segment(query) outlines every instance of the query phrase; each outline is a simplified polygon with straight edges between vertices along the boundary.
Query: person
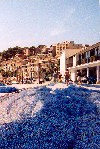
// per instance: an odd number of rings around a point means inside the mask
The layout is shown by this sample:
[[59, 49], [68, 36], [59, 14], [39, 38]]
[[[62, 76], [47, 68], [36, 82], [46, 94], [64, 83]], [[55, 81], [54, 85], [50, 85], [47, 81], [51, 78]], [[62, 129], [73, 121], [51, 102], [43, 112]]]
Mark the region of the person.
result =
[[70, 74], [69, 75], [69, 70], [67, 69], [65, 73], [65, 82], [68, 86], [69, 82]]
[[84, 83], [88, 83], [88, 79], [86, 75], [84, 75], [81, 80], [83, 84]]
[[62, 76], [59, 72], [59, 74], [58, 78], [59, 76], [58, 81], [60, 84], [62, 81]]
[[83, 83], [81, 81], [81, 74], [80, 70], [78, 71], [77, 72], [77, 80], [78, 84], [79, 84]]
[[54, 72], [53, 76], [54, 78], [54, 82], [57, 82], [57, 72]]

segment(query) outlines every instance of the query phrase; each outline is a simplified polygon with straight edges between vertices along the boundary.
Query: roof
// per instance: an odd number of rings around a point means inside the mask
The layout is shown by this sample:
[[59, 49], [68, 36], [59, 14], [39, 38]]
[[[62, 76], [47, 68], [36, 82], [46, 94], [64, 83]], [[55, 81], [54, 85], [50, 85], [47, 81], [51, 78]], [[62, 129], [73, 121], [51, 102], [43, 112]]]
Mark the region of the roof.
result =
[[95, 44], [93, 44], [93, 45], [88, 47], [85, 49], [86, 48], [74, 49], [67, 49], [65, 50], [66, 54], [67, 59], [68, 58], [73, 56], [77, 54], [77, 53], [81, 53], [80, 54], [91, 50], [92, 49], [97, 47], [100, 46], [100, 42], [99, 42]]
[[75, 55], [80, 52], [84, 50], [85, 49], [81, 48], [79, 49], [66, 49], [65, 51], [67, 59], [68, 58]]
[[92, 45], [87, 47], [87, 48], [79, 52], [81, 54], [85, 52], [87, 52], [94, 48], [100, 47], [100, 42], [97, 43]]

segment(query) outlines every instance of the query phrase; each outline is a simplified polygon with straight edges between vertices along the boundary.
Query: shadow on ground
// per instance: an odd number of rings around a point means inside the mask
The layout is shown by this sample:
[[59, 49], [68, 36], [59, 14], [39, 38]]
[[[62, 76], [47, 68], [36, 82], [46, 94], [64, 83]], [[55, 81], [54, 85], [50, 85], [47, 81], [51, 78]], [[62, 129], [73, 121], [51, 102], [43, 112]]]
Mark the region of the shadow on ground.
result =
[[23, 120], [14, 122], [7, 124], [1, 126], [0, 129], [1, 136], [0, 137], [0, 149], [55, 149], [74, 149], [72, 148], [79, 149], [99, 149], [99, 133], [100, 135], [99, 128], [99, 110], [95, 104], [95, 100], [99, 100], [100, 96], [100, 92], [94, 92], [90, 90], [76, 87], [74, 86], [69, 86], [68, 88], [61, 90], [55, 90], [54, 92], [50, 93], [50, 89], [45, 87], [43, 87], [39, 89], [37, 89], [37, 95], [38, 100], [41, 100], [44, 104], [44, 105], [40, 112], [37, 113], [35, 117], [24, 117]]

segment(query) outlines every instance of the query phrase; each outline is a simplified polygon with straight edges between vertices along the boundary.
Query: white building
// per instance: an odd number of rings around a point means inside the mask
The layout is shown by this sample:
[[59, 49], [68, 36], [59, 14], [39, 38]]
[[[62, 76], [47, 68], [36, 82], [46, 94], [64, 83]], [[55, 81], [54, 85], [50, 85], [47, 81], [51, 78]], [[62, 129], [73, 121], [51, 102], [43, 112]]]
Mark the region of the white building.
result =
[[71, 80], [75, 82], [76, 80], [76, 76], [77, 70], [80, 70], [82, 73], [83, 74], [87, 75], [87, 77], [93, 76], [96, 77], [97, 83], [99, 83], [100, 81], [100, 42], [99, 42], [95, 44], [86, 48], [82, 49], [67, 49], [63, 51], [61, 56], [60, 59], [60, 74], [61, 72], [62, 76], [64, 76], [66, 69], [70, 69], [69, 70], [71, 76]]

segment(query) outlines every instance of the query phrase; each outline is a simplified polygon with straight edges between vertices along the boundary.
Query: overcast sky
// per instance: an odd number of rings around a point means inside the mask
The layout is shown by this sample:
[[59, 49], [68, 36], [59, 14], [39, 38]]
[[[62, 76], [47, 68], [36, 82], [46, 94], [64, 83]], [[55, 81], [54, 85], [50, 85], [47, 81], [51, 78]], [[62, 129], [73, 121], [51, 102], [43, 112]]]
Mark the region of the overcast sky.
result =
[[17, 46], [23, 46], [21, 47], [43, 44], [49, 45], [53, 43], [64, 41], [69, 40], [67, 41], [73, 40], [77, 43], [89, 44], [93, 44], [99, 41], [100, 41], [100, 9], [99, 0], [4, 0], [0, 1], [0, 51], [6, 50], [7, 48]]

